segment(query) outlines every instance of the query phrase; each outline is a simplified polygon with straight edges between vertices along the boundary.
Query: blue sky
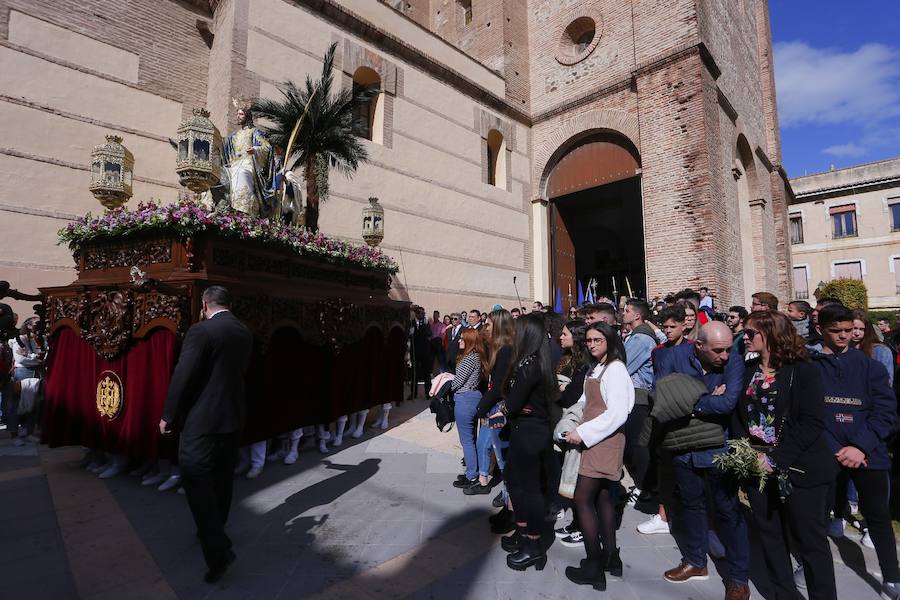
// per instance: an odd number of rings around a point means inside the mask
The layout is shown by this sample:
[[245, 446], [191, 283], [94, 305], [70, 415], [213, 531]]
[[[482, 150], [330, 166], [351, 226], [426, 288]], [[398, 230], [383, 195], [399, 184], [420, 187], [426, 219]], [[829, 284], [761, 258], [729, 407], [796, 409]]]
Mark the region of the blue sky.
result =
[[900, 0], [769, 0], [773, 40], [783, 163], [790, 177], [856, 164], [900, 156]]

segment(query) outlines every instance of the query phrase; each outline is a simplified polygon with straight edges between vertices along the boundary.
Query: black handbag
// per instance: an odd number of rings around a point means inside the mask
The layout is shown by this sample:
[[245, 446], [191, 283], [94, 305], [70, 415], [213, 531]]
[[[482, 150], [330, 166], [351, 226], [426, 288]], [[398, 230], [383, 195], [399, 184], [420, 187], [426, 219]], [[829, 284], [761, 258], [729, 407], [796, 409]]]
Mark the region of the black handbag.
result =
[[452, 381], [447, 381], [438, 391], [433, 397], [430, 404], [430, 411], [435, 414], [436, 426], [442, 432], [447, 432], [451, 430], [455, 421], [454, 410], [455, 408], [453, 396], [453, 392], [450, 391]]

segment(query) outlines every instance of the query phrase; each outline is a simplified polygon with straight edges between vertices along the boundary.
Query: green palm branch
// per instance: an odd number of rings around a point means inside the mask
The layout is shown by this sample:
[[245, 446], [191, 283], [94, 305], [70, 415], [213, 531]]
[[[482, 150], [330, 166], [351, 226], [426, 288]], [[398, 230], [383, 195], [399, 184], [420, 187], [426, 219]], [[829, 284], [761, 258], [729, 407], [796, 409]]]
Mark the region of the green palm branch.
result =
[[258, 124], [273, 145], [285, 149], [297, 122], [303, 118], [290, 155], [285, 157], [285, 170], [303, 169], [307, 187], [307, 203], [306, 226], [315, 231], [318, 227], [318, 209], [329, 166], [349, 177], [368, 159], [368, 152], [360, 137], [365, 125], [357, 117], [359, 106], [370, 103], [379, 92], [377, 88], [357, 87], [333, 92], [333, 66], [337, 43], [330, 46], [324, 56], [322, 72], [318, 81], [307, 76], [302, 88], [289, 80], [278, 85], [282, 99], [259, 99], [251, 108], [255, 118], [262, 118], [266, 122]]

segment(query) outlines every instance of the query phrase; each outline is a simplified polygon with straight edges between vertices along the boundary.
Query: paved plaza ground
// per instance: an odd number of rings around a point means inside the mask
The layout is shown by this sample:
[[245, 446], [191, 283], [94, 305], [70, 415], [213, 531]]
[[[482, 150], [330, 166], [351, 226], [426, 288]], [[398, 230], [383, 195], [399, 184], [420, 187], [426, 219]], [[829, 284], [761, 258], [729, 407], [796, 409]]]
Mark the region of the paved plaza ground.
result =
[[[450, 484], [460, 469], [457, 433], [440, 434], [422, 400], [405, 403], [391, 412], [391, 430], [369, 430], [361, 440], [348, 440], [325, 457], [308, 445], [296, 465], [269, 464], [257, 481], [236, 480], [235, 506], [228, 526], [239, 558], [231, 572], [216, 587], [203, 583], [204, 564], [184, 495], [141, 487], [137, 478], [126, 476], [104, 481], [70, 464], [81, 456], [79, 449], [13, 448], [6, 439], [0, 446], [0, 572], [3, 578], [0, 597], [96, 600], [238, 598], [332, 598], [344, 600], [387, 598], [436, 599], [573, 599], [605, 597], [616, 599], [722, 599], [724, 590], [712, 562], [709, 581], [676, 585], [662, 580], [662, 571], [677, 564], [680, 554], [670, 535], [642, 536], [634, 528], [645, 516], [628, 508], [618, 535], [626, 570], [622, 579], [610, 578], [606, 594], [569, 583], [563, 570], [583, 557], [583, 550], [553, 544], [545, 571], [513, 572], [505, 566], [505, 553], [488, 527], [492, 496], [465, 496]], [[877, 599], [878, 567], [874, 552], [857, 544], [859, 535], [848, 531], [848, 538], [833, 546], [839, 598]], [[765, 581], [754, 582], [765, 591]], [[755, 586], [754, 597], [764, 597]]]

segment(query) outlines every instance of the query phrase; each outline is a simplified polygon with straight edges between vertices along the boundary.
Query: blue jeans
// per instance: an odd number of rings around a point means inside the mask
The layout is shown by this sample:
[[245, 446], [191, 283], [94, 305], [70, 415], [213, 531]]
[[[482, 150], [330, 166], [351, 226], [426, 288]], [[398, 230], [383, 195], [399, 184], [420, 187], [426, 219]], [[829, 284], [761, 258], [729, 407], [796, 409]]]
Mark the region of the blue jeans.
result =
[[480, 427], [477, 439], [477, 451], [479, 470], [479, 475], [489, 478], [490, 455], [491, 449], [493, 449], [499, 469], [503, 471], [505, 464], [502, 454], [499, 433], [500, 429], [493, 429], [485, 425]]
[[708, 549], [708, 529], [706, 485], [710, 486], [711, 495], [716, 505], [717, 533], [726, 550], [725, 562], [728, 563], [730, 579], [736, 583], [747, 584], [749, 577], [750, 550], [747, 527], [740, 508], [737, 483], [716, 467], [709, 468], [695, 467], [687, 462], [675, 460], [675, 477], [681, 497], [684, 539], [683, 550], [684, 560], [692, 566], [701, 568], [706, 566]]
[[481, 392], [475, 391], [457, 392], [454, 397], [455, 404], [454, 411], [456, 426], [463, 451], [467, 478], [471, 480], [476, 479], [478, 472], [478, 458], [475, 438], [476, 414], [477, 406], [482, 396]]

